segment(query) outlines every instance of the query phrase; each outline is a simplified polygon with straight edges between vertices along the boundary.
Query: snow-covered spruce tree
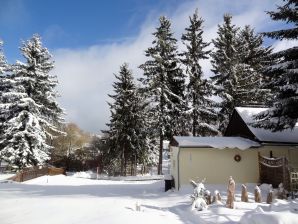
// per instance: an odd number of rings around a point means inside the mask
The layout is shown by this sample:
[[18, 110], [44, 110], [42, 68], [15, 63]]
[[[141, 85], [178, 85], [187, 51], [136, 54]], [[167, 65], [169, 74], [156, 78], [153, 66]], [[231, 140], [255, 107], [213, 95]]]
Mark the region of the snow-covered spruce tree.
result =
[[270, 90], [265, 88], [263, 84], [264, 80], [262, 76], [265, 66], [268, 66], [271, 62], [269, 56], [272, 50], [271, 47], [263, 47], [263, 37], [259, 34], [255, 34], [254, 29], [247, 25], [238, 33], [238, 50], [237, 48], [239, 63], [237, 68], [238, 80], [238, 86], [239, 94], [241, 99], [239, 106], [250, 105], [265, 105], [271, 97]]
[[41, 114], [39, 110], [40, 105], [36, 104], [35, 101], [26, 94], [25, 90], [19, 82], [15, 80], [13, 76], [6, 79], [5, 84], [8, 87], [6, 92], [2, 92], [0, 97], [2, 102], [0, 110], [1, 110], [1, 119], [4, 114], [5, 121], [1, 124], [4, 131], [0, 144], [2, 148], [0, 152], [0, 158], [19, 169], [30, 166], [44, 163], [45, 161], [49, 159], [48, 154], [50, 147], [46, 142], [46, 138], [45, 129], [41, 126], [48, 122], [41, 118]]
[[48, 74], [53, 67], [53, 63], [47, 49], [43, 47], [38, 36], [34, 36], [32, 39], [23, 44], [21, 50], [26, 60], [26, 63], [17, 62], [12, 68], [12, 73], [6, 83], [8, 87], [6, 92], [2, 97], [3, 102], [5, 101], [4, 107], [8, 114], [4, 123], [4, 128], [5, 132], [3, 137], [1, 155], [2, 158], [21, 169], [21, 168], [34, 165], [42, 164], [49, 159], [49, 149], [51, 148], [47, 142], [49, 138], [53, 137], [53, 133], [60, 132], [56, 127], [62, 120], [61, 116], [62, 110], [55, 100], [57, 94], [54, 89], [57, 83], [56, 78]]
[[199, 17], [197, 9], [190, 19], [190, 26], [185, 29], [186, 33], [182, 35], [182, 41], [186, 47], [186, 51], [181, 54], [183, 57], [182, 61], [186, 67], [186, 72], [189, 77], [189, 82], [187, 86], [187, 92], [186, 97], [188, 104], [190, 116], [189, 117], [191, 122], [189, 130], [191, 131], [193, 136], [205, 136], [216, 135], [218, 132], [214, 126], [216, 123], [217, 118], [217, 114], [214, 108], [215, 103], [210, 99], [212, 92], [213, 87], [209, 80], [203, 78], [203, 74], [202, 69], [200, 64], [200, 60], [204, 59], [208, 59], [208, 55], [210, 54], [210, 50], [205, 50], [210, 44], [203, 41], [203, 29], [202, 25], [204, 21]]
[[[126, 169], [129, 162], [132, 165], [131, 170], [135, 170], [138, 162], [143, 161], [145, 155], [146, 145], [145, 120], [143, 115], [144, 105], [135, 85], [133, 79], [132, 73], [129, 69], [127, 64], [123, 64], [120, 68], [119, 74], [115, 76], [118, 81], [113, 84], [115, 95], [108, 95], [113, 99], [113, 103], [109, 103], [111, 112], [111, 119], [108, 125], [110, 129], [108, 132], [111, 146], [116, 156], [119, 158], [121, 166], [121, 175], [126, 175]], [[130, 173], [135, 175], [135, 172]]]
[[211, 61], [213, 69], [212, 70], [215, 75], [211, 77], [213, 82], [216, 87], [215, 94], [219, 96], [222, 100], [219, 106], [220, 108], [219, 115], [219, 131], [224, 132], [227, 126], [230, 117], [235, 106], [238, 105], [237, 92], [237, 81], [238, 83], [237, 70], [238, 57], [237, 50], [237, 33], [239, 29], [231, 23], [232, 16], [227, 14], [224, 17], [224, 21], [223, 25], [219, 25], [217, 33], [218, 37], [212, 41], [215, 47], [215, 51], [211, 53], [212, 60]]
[[10, 68], [6, 63], [2, 53], [0, 59], [1, 69], [0, 88], [0, 123], [1, 127], [0, 152], [0, 159], [6, 161], [12, 165], [20, 169], [27, 166], [40, 164], [41, 163], [48, 159], [47, 153], [49, 146], [45, 143], [46, 137], [40, 125], [41, 123], [45, 122], [40, 116], [39, 106], [27, 95], [23, 86], [21, 85], [24, 83], [19, 81], [13, 73], [8, 75], [7, 73], [11, 73]]
[[137, 86], [135, 98], [135, 108], [134, 106], [135, 114], [135, 122], [139, 135], [138, 147], [135, 149], [139, 149], [137, 154], [139, 159], [138, 163], [143, 165], [145, 169], [148, 165], [157, 165], [157, 155], [158, 151], [157, 142], [154, 134], [155, 131], [149, 123], [153, 121], [150, 118], [152, 117], [150, 113], [151, 113], [149, 106], [149, 104], [145, 98], [141, 87]]
[[[270, 56], [275, 59], [275, 64], [267, 68], [265, 72], [265, 77], [269, 77], [270, 81], [266, 86], [266, 87], [271, 89], [276, 94], [273, 100], [273, 104], [270, 109], [258, 115], [256, 119], [260, 119], [257, 126], [276, 131], [280, 131], [289, 128], [294, 128], [298, 120], [298, 47], [296, 46], [274, 53]], [[292, 24], [292, 27], [275, 31], [263, 33], [267, 36], [274, 39], [283, 40], [298, 40], [298, 4], [297, 0], [285, 0], [285, 5], [277, 7], [277, 11], [272, 11], [268, 12], [272, 20], [280, 20], [284, 21], [288, 24]]]
[[146, 98], [151, 102], [149, 106], [151, 110], [152, 120], [153, 129], [155, 130], [156, 136], [159, 140], [159, 153], [158, 174], [162, 174], [162, 163], [163, 141], [171, 138], [171, 136], [180, 134], [186, 131], [184, 116], [185, 106], [184, 91], [185, 85], [184, 76], [181, 69], [179, 67], [179, 60], [177, 54], [177, 41], [173, 36], [171, 29], [171, 22], [163, 16], [159, 18], [160, 25], [153, 34], [155, 39], [152, 43], [154, 45], [145, 51], [148, 58], [148, 60], [139, 67], [144, 70], [144, 77], [140, 80], [143, 85], [143, 92]]
[[8, 67], [9, 67], [5, 58], [2, 47], [3, 47], [3, 43], [0, 39], [0, 75], [2, 75], [6, 72]]
[[[0, 39], [0, 108], [0, 142], [2, 138], [4, 131], [3, 123], [6, 119], [6, 114], [7, 110], [5, 110], [3, 103], [4, 105], [4, 102], [3, 95], [7, 92], [9, 88], [8, 84], [9, 84], [7, 77], [7, 70], [9, 70], [9, 67], [6, 60], [2, 49], [3, 43]], [[0, 144], [0, 146], [0, 151], [2, 148]], [[0, 159], [1, 161], [1, 157]]]
[[224, 132], [228, 123], [233, 110], [237, 106], [243, 106], [261, 104], [265, 101], [269, 91], [260, 87], [263, 80], [260, 76], [265, 65], [270, 62], [268, 59], [268, 55], [270, 52], [270, 48], [264, 48], [261, 46], [262, 42], [262, 38], [254, 33], [250, 27], [246, 27], [240, 31], [236, 26], [231, 23], [232, 16], [228, 15], [224, 15], [224, 24], [218, 26], [218, 37], [213, 42], [215, 47], [215, 51], [211, 53], [212, 58], [211, 62], [213, 67], [212, 71], [216, 74], [210, 78], [213, 80], [215, 87], [215, 94], [222, 98], [219, 104], [220, 112], [219, 120], [220, 126], [219, 128], [221, 132]]
[[31, 39], [23, 43], [21, 49], [22, 54], [26, 60], [26, 63], [18, 62], [14, 67], [14, 73], [16, 74], [16, 78], [22, 81], [23, 79], [28, 81], [23, 83], [25, 90], [29, 97], [33, 99], [40, 107], [40, 112], [43, 119], [48, 122], [43, 125], [46, 126], [46, 133], [49, 138], [52, 138], [55, 133], [61, 133], [57, 127], [64, 121], [63, 117], [64, 111], [59, 105], [56, 100], [59, 95], [55, 89], [58, 83], [56, 75], [49, 74], [54, 67], [54, 63], [52, 59], [52, 55], [49, 53], [48, 49], [43, 46], [39, 35], [34, 35]]

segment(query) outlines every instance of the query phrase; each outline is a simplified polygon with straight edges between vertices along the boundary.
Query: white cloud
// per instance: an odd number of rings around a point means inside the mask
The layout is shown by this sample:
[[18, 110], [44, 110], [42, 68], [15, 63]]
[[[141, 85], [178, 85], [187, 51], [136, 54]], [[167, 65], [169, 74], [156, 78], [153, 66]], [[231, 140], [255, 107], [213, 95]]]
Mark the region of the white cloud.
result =
[[291, 48], [295, 46], [298, 46], [298, 41], [296, 40], [283, 40], [281, 41], [277, 41], [273, 44], [274, 52], [276, 52], [286, 49]]
[[107, 94], [112, 93], [112, 84], [115, 79], [113, 74], [119, 72], [119, 66], [125, 62], [130, 63], [130, 67], [134, 72], [139, 71], [137, 67], [145, 60], [144, 51], [149, 45], [151, 41], [151, 28], [142, 29], [142, 33], [133, 41], [124, 41], [126, 42], [97, 46], [92, 46], [86, 49], [75, 50], [69, 49], [61, 49], [53, 52], [56, 63], [54, 73], [58, 75], [59, 85], [59, 91], [61, 95], [60, 101], [67, 111], [67, 120], [75, 122], [84, 129], [93, 132], [98, 132], [103, 129], [108, 121], [109, 113], [109, 109], [106, 101], [109, 101]]
[[[159, 15], [165, 14], [171, 19], [176, 37], [180, 40], [181, 34], [189, 23], [188, 18], [198, 6], [200, 13], [205, 21], [205, 32], [204, 36], [208, 42], [216, 36], [217, 24], [222, 22], [222, 17], [225, 12], [230, 12], [234, 15], [233, 22], [238, 25], [251, 24], [258, 31], [271, 28], [265, 25], [270, 23], [269, 17], [263, 12], [266, 10], [271, 10], [275, 7], [272, 3], [272, 0], [265, 0], [261, 1], [257, 0], [238, 1], [238, 0], [221, 1], [217, 0], [205, 1], [188, 1], [177, 6], [176, 10], [169, 12], [162, 12], [158, 15], [156, 12], [149, 14], [146, 21], [142, 24], [140, 33], [133, 39], [130, 39], [120, 42], [91, 46], [85, 49], [58, 49], [53, 52], [56, 63], [56, 67], [54, 73], [58, 75], [59, 83], [59, 91], [61, 94], [60, 102], [67, 111], [68, 115], [66, 120], [75, 122], [84, 129], [93, 132], [98, 132], [104, 129], [109, 117], [109, 109], [106, 101], [110, 100], [106, 94], [112, 93], [112, 84], [114, 80], [113, 73], [117, 73], [121, 64], [128, 61], [130, 67], [139, 77], [141, 73], [137, 67], [145, 61], [144, 50], [148, 48], [152, 41], [152, 33], [157, 25]], [[205, 72], [209, 72], [211, 66], [208, 61], [203, 61], [203, 68]], [[178, 46], [182, 48], [181, 41]]]

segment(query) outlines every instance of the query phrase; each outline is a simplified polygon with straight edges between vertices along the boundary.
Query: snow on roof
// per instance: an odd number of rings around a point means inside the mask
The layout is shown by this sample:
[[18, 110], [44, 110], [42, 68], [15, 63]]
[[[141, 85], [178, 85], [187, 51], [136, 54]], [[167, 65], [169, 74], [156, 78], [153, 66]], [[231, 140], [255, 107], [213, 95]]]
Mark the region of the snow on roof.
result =
[[171, 143], [167, 140], [164, 140], [163, 143], [163, 149], [169, 149], [169, 143]]
[[261, 145], [260, 144], [251, 140], [245, 138], [239, 137], [202, 137], [182, 136], [174, 136], [175, 141], [176, 140], [180, 147], [210, 147], [219, 149], [230, 148], [237, 148], [243, 150], [253, 147], [258, 147]]
[[298, 125], [297, 123], [293, 130], [289, 129], [283, 130], [284, 131], [272, 132], [272, 131], [261, 128], [255, 128], [249, 125], [248, 124], [248, 123], [252, 123], [254, 122], [253, 117], [255, 115], [268, 109], [269, 108], [257, 108], [239, 107], [235, 107], [236, 110], [243, 120], [247, 125], [250, 130], [256, 137], [259, 141], [266, 142], [270, 142], [291, 143], [298, 143]]

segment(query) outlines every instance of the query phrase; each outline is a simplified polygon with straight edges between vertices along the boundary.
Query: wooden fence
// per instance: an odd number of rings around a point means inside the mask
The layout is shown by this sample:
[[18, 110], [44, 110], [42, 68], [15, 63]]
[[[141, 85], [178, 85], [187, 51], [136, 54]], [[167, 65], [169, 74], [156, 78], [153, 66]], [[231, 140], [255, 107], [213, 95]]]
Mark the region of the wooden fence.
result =
[[293, 169], [290, 174], [291, 184], [292, 199], [293, 198], [294, 198], [298, 196], [298, 169]]
[[276, 188], [281, 183], [283, 183], [284, 187], [289, 190], [290, 188], [290, 178], [289, 167], [287, 158], [283, 157], [277, 158], [270, 158], [262, 156], [259, 153], [259, 161], [260, 181], [261, 183], [265, 183], [272, 184], [272, 186]]
[[27, 168], [20, 171], [14, 176], [9, 179], [17, 182], [21, 182], [33, 179], [41, 176], [48, 175], [54, 175], [65, 174], [65, 170], [62, 168], [44, 167], [34, 167], [30, 168]]

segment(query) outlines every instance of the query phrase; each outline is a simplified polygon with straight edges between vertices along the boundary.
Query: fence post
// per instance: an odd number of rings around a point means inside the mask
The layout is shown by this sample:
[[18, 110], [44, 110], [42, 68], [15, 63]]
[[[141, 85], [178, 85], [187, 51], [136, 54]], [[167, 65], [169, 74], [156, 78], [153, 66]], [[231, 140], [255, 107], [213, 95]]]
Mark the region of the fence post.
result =
[[285, 189], [290, 190], [289, 188], [290, 186], [288, 185], [287, 176], [286, 170], [288, 169], [286, 158], [287, 157], [283, 157], [283, 182]]

